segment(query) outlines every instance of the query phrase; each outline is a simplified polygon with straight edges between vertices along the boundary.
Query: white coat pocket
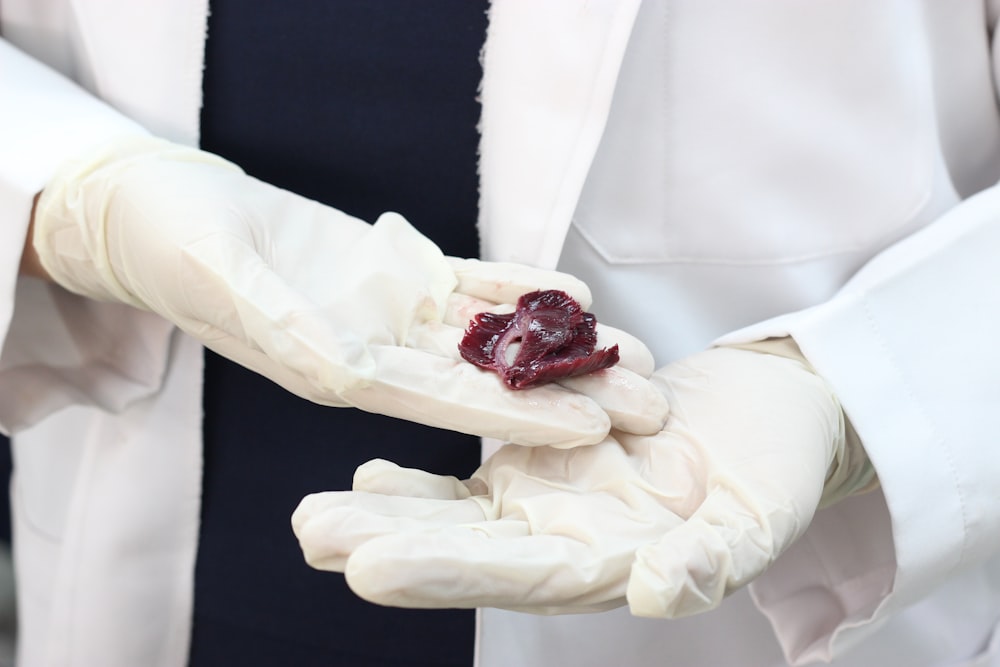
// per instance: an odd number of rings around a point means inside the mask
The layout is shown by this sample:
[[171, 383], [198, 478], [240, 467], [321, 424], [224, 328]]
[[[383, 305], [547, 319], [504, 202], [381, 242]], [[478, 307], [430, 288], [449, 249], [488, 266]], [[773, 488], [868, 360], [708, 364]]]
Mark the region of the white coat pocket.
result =
[[934, 139], [933, 97], [918, 3], [874, 2], [867, 0], [774, 0], [766, 3], [725, 0], [677, 1], [643, 3], [622, 68], [609, 121], [575, 216], [575, 226], [606, 260], [614, 263], [703, 262], [750, 264], [783, 263], [858, 251], [868, 254], [902, 234], [927, 201], [938, 153]]

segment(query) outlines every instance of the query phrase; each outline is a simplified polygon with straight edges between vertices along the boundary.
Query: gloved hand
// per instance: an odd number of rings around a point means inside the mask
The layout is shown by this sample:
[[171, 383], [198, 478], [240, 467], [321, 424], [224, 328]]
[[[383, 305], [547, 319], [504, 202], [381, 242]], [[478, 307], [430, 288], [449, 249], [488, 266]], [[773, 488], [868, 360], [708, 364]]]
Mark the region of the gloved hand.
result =
[[638, 432], [656, 432], [666, 417], [666, 403], [645, 377], [653, 370], [652, 356], [638, 340], [607, 327], [600, 329], [601, 345], [619, 343], [623, 362], [611, 372], [562, 385], [512, 392], [496, 376], [461, 360], [457, 347], [465, 326], [478, 310], [509, 308], [521, 293], [542, 287], [565, 290], [586, 305], [590, 294], [583, 283], [564, 274], [521, 266], [449, 258], [397, 214], [385, 214], [373, 225], [245, 175], [237, 166], [211, 154], [148, 137], [132, 137], [64, 166], [43, 191], [35, 211], [33, 241], [39, 260], [53, 280], [69, 290], [91, 298], [121, 302], [159, 314], [222, 355], [264, 375], [294, 393], [321, 404], [355, 407], [435, 426], [531, 445], [572, 446], [600, 441], [612, 426]]
[[716, 607], [725, 595], [756, 578], [806, 529], [818, 505], [860, 490], [875, 479], [866, 455], [846, 424], [836, 397], [801, 357], [789, 338], [748, 349], [716, 347], [666, 367], [653, 376], [671, 403], [671, 415], [663, 431], [650, 437], [617, 432], [597, 445], [567, 450], [505, 446], [487, 460], [468, 482], [399, 467], [382, 460], [369, 461], [356, 471], [353, 491], [320, 493], [304, 497], [291, 520], [308, 564], [320, 569], [346, 572], [347, 583], [362, 598], [385, 605], [412, 607], [497, 607], [537, 613], [565, 613], [602, 610], [628, 603], [634, 615], [677, 618]]

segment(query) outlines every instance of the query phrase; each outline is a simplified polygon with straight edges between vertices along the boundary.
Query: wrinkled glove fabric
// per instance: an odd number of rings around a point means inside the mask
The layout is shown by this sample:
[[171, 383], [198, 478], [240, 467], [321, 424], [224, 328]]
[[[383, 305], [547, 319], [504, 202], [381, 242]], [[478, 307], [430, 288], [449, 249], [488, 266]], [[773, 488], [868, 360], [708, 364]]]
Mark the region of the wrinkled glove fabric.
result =
[[666, 416], [666, 403], [647, 379], [653, 360], [644, 346], [628, 334], [604, 327], [602, 336], [623, 348], [622, 366], [588, 386], [552, 385], [527, 392], [507, 391], [497, 379], [461, 360], [456, 347], [464, 326], [477, 310], [507, 308], [521, 293], [542, 287], [561, 289], [589, 303], [587, 287], [568, 275], [521, 266], [449, 258], [398, 214], [386, 212], [373, 225], [248, 176], [239, 167], [212, 154], [148, 137], [133, 137], [64, 165], [43, 192], [36, 210], [33, 241], [44, 267], [59, 285], [89, 298], [126, 303], [161, 315], [211, 349], [267, 377], [300, 396], [321, 404], [353, 407], [436, 426], [528, 445], [572, 446], [600, 441], [612, 427], [649, 432], [658, 430]]
[[291, 520], [306, 560], [316, 568], [345, 572], [350, 587], [362, 597], [380, 604], [410, 607], [497, 607], [544, 614], [597, 611], [627, 604], [636, 616], [679, 617], [711, 610], [729, 593], [753, 581], [805, 530], [822, 499], [835, 500], [870, 486], [875, 475], [857, 439], [846, 437], [849, 429], [834, 394], [803, 360], [797, 358], [792, 344], [790, 355], [748, 349], [714, 348], [661, 369], [653, 377], [671, 405], [671, 415], [661, 432], [646, 436], [615, 431], [599, 444], [570, 450], [505, 446], [463, 482], [377, 460], [363, 465], [356, 473], [353, 491], [317, 493], [303, 499]]

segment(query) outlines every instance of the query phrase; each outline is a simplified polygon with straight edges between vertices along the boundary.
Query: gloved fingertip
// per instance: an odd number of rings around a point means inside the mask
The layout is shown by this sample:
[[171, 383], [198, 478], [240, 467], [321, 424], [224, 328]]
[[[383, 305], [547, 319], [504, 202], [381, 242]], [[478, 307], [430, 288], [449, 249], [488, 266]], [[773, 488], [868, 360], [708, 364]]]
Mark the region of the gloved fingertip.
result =
[[348, 557], [331, 542], [331, 537], [326, 526], [320, 521], [309, 519], [297, 524], [295, 531], [304, 560], [311, 567], [318, 570], [337, 572], [343, 572]]
[[673, 598], [662, 590], [662, 582], [657, 578], [650, 577], [648, 570], [633, 565], [632, 571], [626, 588], [626, 598], [631, 614], [635, 616], [649, 618], [667, 618], [671, 617], [669, 601]]
[[660, 395], [661, 401], [651, 396], [651, 403], [644, 405], [640, 404], [633, 410], [618, 409], [613, 411], [609, 410], [609, 414], [613, 428], [630, 434], [651, 436], [660, 432], [665, 426], [669, 417], [669, 407], [665, 399]]
[[358, 547], [346, 560], [343, 570], [348, 587], [359, 597], [369, 602], [386, 606], [409, 606], [400, 604], [399, 589], [390, 582], [396, 581], [392, 572], [387, 570], [377, 549], [374, 554], [369, 554], [371, 543], [367, 543]]
[[655, 371], [655, 360], [653, 354], [646, 344], [634, 336], [622, 330], [599, 322], [597, 326], [598, 337], [596, 347], [603, 348], [618, 345], [620, 360], [616, 368], [625, 368], [644, 378], [648, 378]]
[[330, 572], [343, 573], [346, 566], [347, 558], [340, 556], [335, 556], [328, 554], [313, 554], [303, 549], [304, 561], [313, 569]]
[[455, 556], [457, 546], [444, 538], [397, 533], [376, 537], [356, 547], [348, 559], [344, 571], [346, 583], [357, 596], [379, 605], [415, 608], [473, 607], [469, 600], [470, 596], [477, 599], [477, 579], [472, 581], [464, 558]]
[[299, 502], [292, 514], [290, 520], [293, 531], [298, 537], [303, 527], [317, 512], [320, 509], [326, 505], [325, 498], [331, 492], [321, 492], [305, 495]]
[[355, 490], [363, 490], [366, 484], [372, 480], [385, 473], [389, 473], [401, 469], [398, 465], [390, 461], [381, 458], [377, 458], [365, 462], [356, 468], [353, 478], [352, 487]]
[[353, 490], [385, 495], [446, 500], [457, 500], [470, 497], [470, 493], [467, 487], [455, 477], [438, 475], [417, 469], [404, 468], [384, 459], [374, 459], [363, 464], [356, 469], [353, 481]]

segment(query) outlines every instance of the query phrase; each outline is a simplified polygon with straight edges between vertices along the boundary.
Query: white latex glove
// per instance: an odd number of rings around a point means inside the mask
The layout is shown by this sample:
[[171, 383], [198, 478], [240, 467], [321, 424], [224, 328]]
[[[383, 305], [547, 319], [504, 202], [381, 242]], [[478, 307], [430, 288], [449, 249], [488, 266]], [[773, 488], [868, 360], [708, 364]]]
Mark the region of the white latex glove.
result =
[[586, 305], [591, 297], [585, 285], [568, 275], [521, 266], [449, 258], [397, 214], [385, 214], [373, 225], [245, 175], [238, 167], [212, 154], [148, 137], [134, 137], [64, 166], [43, 191], [35, 212], [33, 244], [46, 271], [61, 286], [90, 298], [118, 301], [159, 314], [222, 355], [264, 375], [294, 393], [321, 404], [355, 407], [431, 425], [530, 445], [572, 446], [600, 441], [612, 426], [642, 433], [657, 431], [666, 416], [666, 402], [646, 379], [653, 366], [651, 353], [633, 337], [606, 327], [600, 329], [601, 345], [619, 343], [623, 360], [617, 368], [571, 383], [513, 392], [498, 377], [461, 360], [457, 345], [472, 315], [481, 309], [508, 309], [520, 294], [539, 288], [563, 289]]
[[636, 616], [680, 617], [716, 607], [725, 595], [757, 577], [806, 529], [818, 505], [859, 490], [875, 478], [865, 453], [847, 427], [838, 402], [822, 380], [798, 356], [794, 344], [761, 345], [780, 354], [733, 348], [714, 348], [658, 371], [654, 377], [670, 400], [671, 415], [663, 431], [650, 437], [616, 433], [597, 445], [567, 450], [505, 446], [465, 482], [374, 460], [357, 469], [353, 491], [321, 493], [305, 497], [291, 519], [307, 562], [315, 568], [346, 572], [347, 583], [362, 598], [385, 605], [412, 607], [498, 607], [538, 613], [567, 613], [603, 610], [627, 603]]

